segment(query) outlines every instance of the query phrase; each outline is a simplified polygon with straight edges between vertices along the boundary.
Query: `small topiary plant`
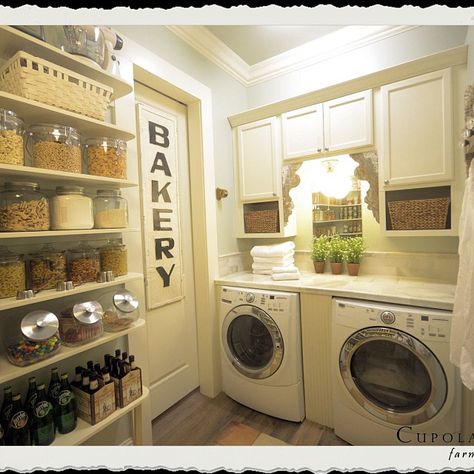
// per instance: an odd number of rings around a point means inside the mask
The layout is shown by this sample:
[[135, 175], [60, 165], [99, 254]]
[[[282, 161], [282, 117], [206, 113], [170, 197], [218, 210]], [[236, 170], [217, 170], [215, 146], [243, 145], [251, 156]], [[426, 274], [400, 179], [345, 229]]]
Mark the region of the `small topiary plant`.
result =
[[328, 256], [329, 248], [329, 237], [325, 235], [321, 235], [321, 236], [313, 238], [312, 253], [311, 257], [313, 261], [318, 262], [325, 262]]
[[364, 243], [362, 237], [354, 237], [346, 240], [346, 244], [345, 259], [347, 263], [359, 264], [363, 255], [365, 248]]
[[337, 235], [335, 235], [330, 239], [329, 246], [328, 258], [331, 263], [342, 263], [344, 259], [346, 252], [346, 240]]

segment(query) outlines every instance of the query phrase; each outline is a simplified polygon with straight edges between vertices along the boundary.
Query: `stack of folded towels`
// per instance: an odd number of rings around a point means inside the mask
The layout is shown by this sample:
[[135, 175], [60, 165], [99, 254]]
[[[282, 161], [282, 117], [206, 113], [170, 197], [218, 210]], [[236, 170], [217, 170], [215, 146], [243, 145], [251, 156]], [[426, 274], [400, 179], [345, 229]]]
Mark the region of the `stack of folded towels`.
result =
[[271, 275], [273, 280], [295, 280], [300, 278], [300, 274], [298, 269], [294, 264], [294, 244], [292, 241], [268, 246], [254, 246], [250, 252], [253, 259], [252, 270], [254, 274]]

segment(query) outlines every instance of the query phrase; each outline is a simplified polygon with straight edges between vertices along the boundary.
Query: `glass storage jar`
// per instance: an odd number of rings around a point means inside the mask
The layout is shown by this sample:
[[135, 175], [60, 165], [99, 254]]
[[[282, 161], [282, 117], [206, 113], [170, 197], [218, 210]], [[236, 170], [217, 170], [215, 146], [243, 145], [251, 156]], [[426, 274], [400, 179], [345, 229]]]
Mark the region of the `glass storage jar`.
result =
[[115, 178], [122, 179], [126, 179], [127, 175], [126, 169], [127, 163], [127, 147], [126, 142], [118, 139], [103, 137], [93, 138], [87, 140], [85, 145], [87, 158], [88, 174]]
[[59, 334], [59, 321], [55, 314], [44, 310], [37, 310], [29, 313], [22, 318], [19, 327], [11, 325], [11, 329], [5, 340], [6, 354], [9, 362], [17, 366], [26, 366], [53, 356], [61, 348], [61, 340]]
[[22, 255], [16, 254], [10, 251], [6, 247], [2, 246], [0, 248], [0, 298], [16, 297], [18, 291], [22, 291], [26, 289], [26, 282], [25, 263]]
[[54, 124], [37, 124], [29, 127], [27, 135], [27, 148], [33, 160], [33, 166], [52, 170], [75, 173], [82, 173], [81, 137], [75, 128]]
[[29, 255], [28, 260], [28, 271], [29, 286], [33, 291], [37, 291], [56, 288], [57, 283], [67, 281], [66, 256], [65, 251], [58, 251], [50, 244], [45, 244], [37, 253]]
[[130, 291], [123, 289], [115, 289], [100, 296], [98, 299], [104, 309], [103, 322], [105, 332], [113, 332], [120, 331], [128, 327], [138, 319], [139, 315], [138, 306], [139, 308], [139, 302], [135, 295]]
[[79, 186], [61, 186], [56, 188], [56, 195], [50, 199], [51, 213], [51, 229], [57, 230], [92, 229], [94, 225], [93, 206], [93, 202], [91, 198], [84, 193], [84, 188]]
[[40, 192], [40, 188], [37, 183], [27, 182], [5, 182], [4, 189], [0, 194], [0, 231], [38, 231], [49, 230], [50, 225], [49, 220], [49, 205], [48, 200], [44, 194]]
[[121, 190], [109, 189], [107, 190], [98, 190], [95, 198], [94, 199], [94, 228], [125, 228], [128, 224], [128, 207], [126, 199], [121, 196]]
[[15, 112], [5, 109], [0, 108], [0, 163], [3, 163], [13, 165], [24, 165], [24, 148], [23, 144], [24, 124], [23, 120], [17, 116]]
[[103, 309], [99, 302], [95, 301], [87, 301], [85, 302], [76, 304], [71, 307], [67, 308], [60, 313], [59, 320], [59, 331], [63, 344], [69, 346], [75, 346], [87, 343], [103, 335], [103, 324], [102, 320], [103, 314]]
[[107, 244], [99, 249], [100, 255], [100, 270], [103, 272], [108, 271], [112, 271], [115, 277], [125, 275], [128, 273], [127, 255], [127, 247], [118, 240], [112, 240], [107, 241]]
[[78, 285], [89, 282], [95, 282], [100, 271], [100, 256], [98, 251], [82, 241], [76, 248], [69, 250], [67, 258], [68, 262], [68, 270], [69, 280], [71, 280], [75, 286]]

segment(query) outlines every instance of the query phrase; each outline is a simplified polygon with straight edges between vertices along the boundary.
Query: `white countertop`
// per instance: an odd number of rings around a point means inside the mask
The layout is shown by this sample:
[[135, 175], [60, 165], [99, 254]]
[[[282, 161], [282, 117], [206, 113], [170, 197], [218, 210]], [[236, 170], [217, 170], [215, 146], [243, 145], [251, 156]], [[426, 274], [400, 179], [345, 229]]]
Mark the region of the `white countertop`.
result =
[[333, 275], [329, 273], [320, 274], [305, 272], [301, 272], [300, 280], [278, 281], [272, 280], [271, 276], [253, 274], [249, 272], [240, 272], [221, 277], [214, 281], [218, 285], [236, 286], [246, 288], [269, 289], [305, 293], [324, 294], [332, 296], [345, 297], [400, 304], [439, 309], [452, 310], [454, 298], [455, 285], [453, 284], [402, 277], [378, 275], [362, 275], [355, 277], [347, 275]]

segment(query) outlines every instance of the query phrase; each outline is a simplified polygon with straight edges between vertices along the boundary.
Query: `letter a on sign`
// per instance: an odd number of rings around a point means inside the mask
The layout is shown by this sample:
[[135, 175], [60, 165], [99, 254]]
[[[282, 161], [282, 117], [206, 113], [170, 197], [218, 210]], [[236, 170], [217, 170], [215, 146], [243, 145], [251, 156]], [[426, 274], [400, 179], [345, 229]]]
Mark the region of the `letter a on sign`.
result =
[[179, 224], [178, 180], [178, 152], [176, 131], [177, 127], [176, 117], [170, 115], [165, 112], [147, 105], [138, 104], [139, 129], [140, 135], [139, 140], [142, 177], [144, 228], [146, 257], [146, 277], [145, 284], [147, 308], [151, 309], [171, 303], [183, 298], [180, 231]]

